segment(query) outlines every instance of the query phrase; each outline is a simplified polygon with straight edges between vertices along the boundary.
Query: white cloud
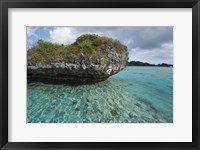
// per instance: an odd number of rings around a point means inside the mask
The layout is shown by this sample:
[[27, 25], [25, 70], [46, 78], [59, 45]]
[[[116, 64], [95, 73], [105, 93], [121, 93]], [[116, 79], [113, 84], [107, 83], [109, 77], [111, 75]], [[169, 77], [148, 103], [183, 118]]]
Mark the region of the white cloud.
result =
[[162, 48], [167, 49], [173, 49], [173, 43], [171, 42], [167, 43], [163, 43], [161, 46]]
[[56, 43], [63, 44], [69, 44], [74, 42], [77, 37], [78, 36], [74, 33], [76, 32], [73, 32], [73, 28], [69, 27], [58, 27], [54, 28], [55, 29], [49, 31], [51, 41]]
[[[62, 44], [69, 44], [74, 42], [76, 38], [83, 34], [96, 34], [111, 37], [117, 39], [128, 47], [129, 51], [129, 57], [130, 57], [129, 61], [135, 60], [147, 62], [152, 63], [160, 63], [164, 62], [169, 63], [173, 63], [173, 27], [50, 27], [52, 28], [46, 27], [42, 27], [42, 31], [43, 30], [47, 30], [49, 34], [46, 40], [57, 43]], [[27, 36], [34, 35], [38, 40], [42, 34], [35, 35], [41, 31], [36, 29], [38, 27], [28, 27], [27, 30]], [[31, 45], [33, 42], [29, 41], [27, 45]], [[41, 29], [41, 27], [38, 28]]]
[[134, 48], [129, 51], [129, 61], [135, 60], [133, 61], [139, 61], [146, 62], [154, 64], [166, 63], [173, 64], [173, 54], [171, 50], [170, 51], [165, 49], [161, 49], [157, 48], [149, 50], [143, 50], [139, 48]]
[[27, 27], [27, 35], [28, 37], [33, 36], [38, 37], [35, 32], [40, 28], [38, 27]]

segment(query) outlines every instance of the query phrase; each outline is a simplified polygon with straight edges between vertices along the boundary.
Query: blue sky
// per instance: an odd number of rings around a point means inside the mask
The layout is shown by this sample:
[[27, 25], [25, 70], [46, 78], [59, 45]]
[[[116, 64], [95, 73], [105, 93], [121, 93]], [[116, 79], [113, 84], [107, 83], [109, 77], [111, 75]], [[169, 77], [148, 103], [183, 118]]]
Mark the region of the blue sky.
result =
[[111, 37], [118, 40], [127, 46], [129, 51], [129, 61], [135, 60], [136, 61], [140, 61], [152, 63], [156, 64], [163, 63], [168, 63], [173, 64], [173, 27], [156, 27], [154, 26], [150, 27], [146, 26], [120, 27], [93, 27], [85, 26], [83, 27], [79, 26], [77, 27], [27, 27], [27, 47], [29, 48], [36, 44], [37, 40], [41, 39], [47, 41], [53, 42], [61, 44], [69, 44], [74, 42], [77, 37], [83, 34], [96, 34]]

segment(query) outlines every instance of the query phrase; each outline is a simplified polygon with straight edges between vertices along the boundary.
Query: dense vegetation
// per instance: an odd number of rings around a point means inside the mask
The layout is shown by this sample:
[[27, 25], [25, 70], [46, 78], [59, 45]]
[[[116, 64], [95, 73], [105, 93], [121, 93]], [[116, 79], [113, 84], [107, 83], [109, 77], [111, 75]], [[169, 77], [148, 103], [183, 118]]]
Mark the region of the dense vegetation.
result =
[[128, 66], [155, 66], [155, 64], [150, 64], [146, 62], [134, 61], [130, 61], [132, 62], [128, 62]]
[[30, 62], [33, 64], [41, 63], [42, 64], [48, 64], [52, 63], [63, 62], [71, 63], [75, 60], [73, 59], [78, 59], [80, 63], [82, 58], [84, 60], [87, 59], [91, 59], [92, 63], [96, 63], [97, 59], [102, 58], [106, 61], [108, 59], [107, 57], [108, 51], [111, 51], [120, 54], [125, 54], [127, 59], [128, 59], [128, 51], [126, 46], [122, 44], [117, 40], [108, 37], [96, 35], [97, 34], [84, 34], [77, 38], [75, 42], [71, 44], [67, 45], [59, 44], [54, 43], [41, 40], [38, 40], [38, 41], [35, 46], [28, 50], [28, 63]]
[[163, 64], [159, 64], [156, 66], [167, 67], [173, 67], [173, 65], [171, 64], [161, 63]]
[[129, 66], [154, 66], [167, 67], [173, 67], [173, 65], [172, 64], [168, 64], [164, 63], [156, 65], [157, 64], [150, 64], [146, 62], [135, 61], [132, 61], [127, 63], [128, 65]]

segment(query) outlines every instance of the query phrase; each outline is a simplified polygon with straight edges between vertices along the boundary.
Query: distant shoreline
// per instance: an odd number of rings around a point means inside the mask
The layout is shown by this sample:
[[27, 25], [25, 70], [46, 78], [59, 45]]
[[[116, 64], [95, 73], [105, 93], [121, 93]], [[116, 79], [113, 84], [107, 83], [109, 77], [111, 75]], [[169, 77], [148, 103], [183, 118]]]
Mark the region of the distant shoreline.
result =
[[155, 65], [157, 64], [151, 64], [146, 62], [134, 61], [129, 61], [131, 62], [127, 62], [127, 66], [145, 66], [149, 67], [147, 66], [152, 67], [173, 67], [173, 65], [171, 64], [163, 63]]

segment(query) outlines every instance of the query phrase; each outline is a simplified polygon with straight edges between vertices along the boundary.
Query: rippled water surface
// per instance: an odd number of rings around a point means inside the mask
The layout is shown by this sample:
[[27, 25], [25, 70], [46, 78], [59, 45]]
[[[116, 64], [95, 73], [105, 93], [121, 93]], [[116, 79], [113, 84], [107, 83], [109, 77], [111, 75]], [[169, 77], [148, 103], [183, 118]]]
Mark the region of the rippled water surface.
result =
[[169, 67], [128, 67], [117, 74], [112, 76], [105, 81], [93, 84], [85, 84], [80, 85], [68, 83], [60, 83], [38, 80], [28, 80], [27, 99], [27, 122], [30, 123], [161, 123], [166, 122], [170, 123], [173, 122], [173, 68]]

